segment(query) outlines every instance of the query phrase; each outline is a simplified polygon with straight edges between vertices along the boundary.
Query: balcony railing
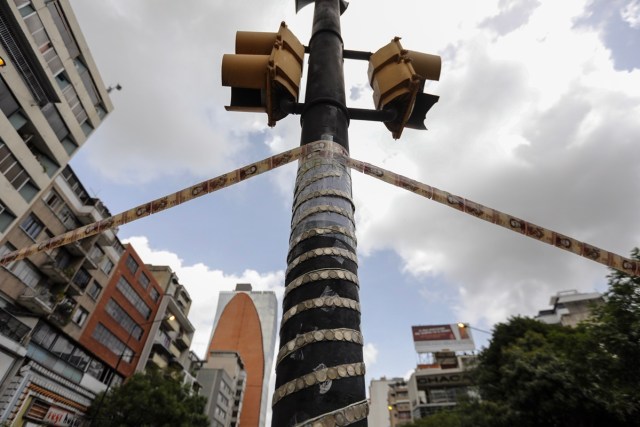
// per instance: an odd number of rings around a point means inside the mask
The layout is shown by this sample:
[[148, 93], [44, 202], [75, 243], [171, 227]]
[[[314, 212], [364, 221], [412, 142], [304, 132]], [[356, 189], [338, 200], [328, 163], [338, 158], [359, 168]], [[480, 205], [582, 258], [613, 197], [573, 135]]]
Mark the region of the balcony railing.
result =
[[40, 266], [40, 271], [46, 275], [52, 282], [57, 283], [65, 283], [69, 282], [73, 274], [73, 270], [69, 268], [61, 268], [56, 262], [52, 261], [53, 262], [48, 262]]
[[55, 298], [47, 288], [35, 288], [37, 289], [27, 288], [22, 295], [18, 297], [18, 303], [36, 314], [40, 314], [47, 315], [52, 313], [55, 306]]

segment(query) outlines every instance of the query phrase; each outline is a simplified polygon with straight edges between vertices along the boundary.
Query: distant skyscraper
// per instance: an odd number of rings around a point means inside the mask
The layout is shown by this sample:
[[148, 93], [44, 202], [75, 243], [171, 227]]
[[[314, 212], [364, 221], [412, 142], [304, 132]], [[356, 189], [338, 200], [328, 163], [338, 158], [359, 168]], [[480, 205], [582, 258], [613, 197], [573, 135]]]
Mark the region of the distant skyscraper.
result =
[[276, 337], [277, 315], [277, 300], [274, 292], [268, 291], [252, 291], [251, 284], [238, 284], [234, 292], [221, 292], [214, 322], [214, 328], [207, 352], [208, 355], [213, 351], [236, 351], [240, 356], [246, 372], [246, 384], [244, 396], [241, 408], [239, 425], [243, 427], [265, 426], [265, 422], [269, 389], [269, 382], [272, 371]]

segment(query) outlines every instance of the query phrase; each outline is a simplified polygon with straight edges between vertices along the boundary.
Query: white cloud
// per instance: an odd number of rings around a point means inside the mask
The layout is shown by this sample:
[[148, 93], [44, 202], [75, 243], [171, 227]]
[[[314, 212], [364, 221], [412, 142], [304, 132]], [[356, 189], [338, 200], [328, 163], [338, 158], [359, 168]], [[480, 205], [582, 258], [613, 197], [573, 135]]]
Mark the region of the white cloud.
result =
[[[426, 88], [441, 97], [427, 117], [428, 132], [405, 130], [402, 140], [394, 141], [383, 124], [351, 121], [349, 135], [352, 156], [626, 256], [640, 239], [636, 216], [640, 208], [640, 199], [635, 197], [640, 169], [640, 152], [637, 148], [640, 108], [640, 70], [617, 72], [596, 28], [575, 26], [589, 0], [568, 0], [560, 2], [452, 1], [412, 2], [399, 0], [392, 9], [375, 0], [352, 1], [341, 22], [346, 49], [374, 51], [399, 35], [405, 48], [440, 54], [444, 60], [441, 81]], [[124, 91], [112, 93], [116, 110], [86, 146], [96, 170], [115, 181], [136, 183], [179, 174], [202, 178], [225, 172], [258, 159], [256, 145], [272, 154], [299, 144], [299, 117], [289, 117], [268, 130], [264, 114], [227, 113], [223, 108], [229, 101], [229, 89], [220, 87], [220, 62], [223, 53], [232, 53], [234, 32], [239, 29], [274, 31], [283, 18], [305, 44], [309, 40], [312, 6], [295, 17], [292, 3], [269, 1], [229, 2], [197, 0], [187, 7], [167, 0], [137, 1], [113, 0], [96, 4], [72, 0], [106, 82], [121, 82]], [[453, 288], [445, 304], [453, 306], [458, 317], [489, 330], [492, 324], [514, 314], [533, 314], [546, 306], [550, 295], [560, 290], [602, 288], [607, 269], [582, 258], [540, 243], [356, 173], [352, 172], [360, 257], [392, 249], [404, 263], [398, 270], [424, 280], [446, 283]], [[249, 270], [237, 277], [203, 264], [187, 265], [168, 246], [163, 253], [144, 240], [134, 246], [174, 268], [200, 306], [192, 311], [197, 328], [206, 330], [198, 345], [207, 345], [217, 299], [215, 290], [232, 289], [238, 280], [273, 288], [283, 282], [282, 271], [260, 273]], [[345, 61], [346, 89], [359, 95], [348, 106], [372, 108], [365, 61]], [[291, 204], [294, 170], [293, 166], [267, 175], [283, 196], [280, 201], [255, 200], [262, 210], [276, 203]], [[622, 15], [631, 26], [637, 25], [638, 0], [627, 4]], [[422, 296], [432, 299], [442, 297], [431, 289], [427, 287]], [[377, 346], [372, 344], [364, 352], [375, 361]], [[396, 330], [410, 325], [388, 325]], [[389, 316], [401, 323], [402, 316]]]
[[634, 0], [627, 3], [625, 7], [620, 11], [622, 19], [626, 22], [633, 28], [640, 29], [640, 0]]
[[378, 353], [378, 349], [374, 343], [368, 343], [364, 345], [363, 351], [364, 357], [364, 361], [365, 365], [369, 367], [373, 366], [376, 362]]
[[205, 355], [211, 334], [220, 291], [233, 291], [237, 283], [251, 283], [254, 290], [261, 291], [269, 290], [275, 292], [280, 304], [284, 291], [284, 271], [262, 273], [252, 270], [246, 270], [240, 275], [226, 274], [222, 271], [201, 263], [190, 265], [185, 265], [182, 259], [176, 254], [168, 250], [155, 249], [148, 238], [144, 236], [133, 236], [123, 240], [126, 243], [130, 243], [145, 263], [157, 265], [168, 265], [177, 275], [181, 283], [185, 286], [193, 301], [189, 314], [189, 318], [195, 328], [192, 350], [201, 357]]

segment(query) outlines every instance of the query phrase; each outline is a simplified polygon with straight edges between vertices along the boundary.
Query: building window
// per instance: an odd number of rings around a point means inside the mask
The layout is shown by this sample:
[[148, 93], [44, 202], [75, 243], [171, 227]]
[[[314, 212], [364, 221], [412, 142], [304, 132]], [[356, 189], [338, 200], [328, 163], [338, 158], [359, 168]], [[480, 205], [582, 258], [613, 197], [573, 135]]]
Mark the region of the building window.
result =
[[221, 405], [226, 408], [229, 404], [229, 400], [223, 395], [219, 393], [218, 396], [217, 402]]
[[108, 258], [106, 258], [101, 267], [101, 270], [107, 275], [109, 275], [113, 269], [114, 267], [114, 263]]
[[39, 190], [33, 183], [31, 178], [22, 165], [11, 152], [4, 142], [0, 140], [0, 171], [11, 184], [23, 197], [27, 201], [31, 201], [32, 199]]
[[158, 291], [154, 288], [151, 288], [150, 292], [150, 296], [153, 301], [157, 303], [160, 295]]
[[129, 348], [105, 327], [99, 323], [94, 330], [91, 336], [118, 356], [121, 356], [123, 361], [130, 363], [134, 352]]
[[13, 221], [14, 221], [16, 217], [0, 200], [0, 232], [4, 232]]
[[61, 143], [63, 146], [68, 155], [71, 155], [78, 147], [78, 146], [70, 137], [66, 137], [61, 140]]
[[[90, 136], [88, 135], [95, 129], [86, 121], [81, 124], [81, 128], [86, 136]], [[84, 114], [86, 114], [86, 111], [85, 113], [83, 109]]]
[[221, 389], [225, 394], [230, 395], [232, 391], [229, 385], [223, 380], [221, 383]]
[[215, 416], [219, 418], [224, 419], [226, 418], [226, 411], [223, 410], [220, 406], [216, 405], [214, 412]]
[[69, 167], [66, 167], [61, 174], [63, 178], [67, 183], [71, 189], [82, 203], [86, 205], [90, 198], [90, 197], [78, 179]]
[[87, 290], [87, 294], [95, 301], [97, 300], [102, 290], [102, 286], [100, 286], [94, 279], [93, 281]]
[[73, 279], [73, 283], [77, 285], [80, 289], [85, 289], [89, 283], [91, 279], [91, 276], [87, 270], [83, 268], [80, 268], [76, 273]]
[[117, 288], [133, 306], [137, 309], [139, 313], [143, 315], [145, 319], [148, 319], [151, 313], [151, 310], [146, 304], [143, 300], [135, 291], [131, 285], [127, 282], [125, 278], [121, 276], [117, 284]]
[[129, 255], [128, 259], [127, 257], [126, 265], [129, 270], [132, 273], [130, 274], [134, 274], [137, 272], [139, 265], [131, 255]]
[[148, 288], [150, 281], [150, 279], [143, 273], [141, 273], [138, 278], [138, 281], [143, 288], [146, 289]]
[[55, 266], [60, 269], [64, 270], [72, 266], [73, 258], [69, 252], [63, 248], [58, 248], [55, 250], [55, 256], [53, 252], [51, 256], [54, 256], [55, 262]]
[[78, 307], [74, 313], [73, 314], [71, 319], [73, 323], [74, 323], [79, 326], [82, 326], [86, 320], [88, 316], [88, 311], [81, 307]]
[[136, 340], [140, 340], [143, 331], [139, 325], [127, 314], [125, 310], [112, 299], [110, 299], [106, 306], [106, 310], [116, 322], [120, 324], [126, 331], [130, 332], [131, 336], [135, 338]]
[[58, 193], [54, 191], [51, 191], [44, 199], [45, 203], [55, 212], [62, 206], [63, 202]]
[[109, 371], [103, 363], [95, 359], [90, 359], [86, 372], [93, 377], [104, 382], [103, 380]]
[[68, 206], [64, 205], [57, 214], [59, 218], [68, 230], [72, 230], [76, 229], [80, 226], [80, 222]]
[[105, 254], [103, 250], [96, 244], [94, 244], [91, 249], [88, 255], [90, 259], [96, 262], [100, 262]]
[[47, 350], [49, 348], [55, 339], [56, 335], [55, 331], [44, 323], [40, 323], [37, 327], [32, 337], [32, 341], [38, 344]]
[[78, 347], [76, 347], [69, 361], [71, 364], [76, 366], [83, 371], [88, 367], [91, 357], [84, 351]]
[[68, 361], [74, 349], [74, 345], [70, 341], [64, 337], [59, 335], [50, 350], [54, 354], [63, 360]]
[[32, 213], [21, 223], [21, 229], [34, 240], [35, 240], [42, 231], [44, 227], [43, 223]]
[[121, 242], [117, 239], [114, 242], [113, 247], [120, 257], [124, 254], [125, 250], [125, 249]]
[[14, 275], [20, 279], [24, 284], [34, 289], [41, 280], [42, 280], [42, 276], [36, 268], [30, 262], [23, 259], [19, 261], [12, 265], [10, 269]]

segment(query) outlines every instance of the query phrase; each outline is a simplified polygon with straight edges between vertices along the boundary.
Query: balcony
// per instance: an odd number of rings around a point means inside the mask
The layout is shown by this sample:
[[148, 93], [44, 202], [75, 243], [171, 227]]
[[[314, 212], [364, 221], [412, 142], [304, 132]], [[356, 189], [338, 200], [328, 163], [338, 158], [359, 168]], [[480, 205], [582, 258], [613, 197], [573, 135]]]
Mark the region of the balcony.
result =
[[188, 334], [183, 331], [178, 335], [175, 342], [177, 346], [183, 350], [185, 350], [189, 348], [191, 344], [191, 338]]
[[98, 268], [99, 262], [87, 256], [83, 260], [83, 267], [84, 267], [89, 270], [95, 270]]
[[71, 243], [64, 246], [64, 250], [65, 249], [70, 253], [75, 256], [82, 256], [82, 257], [86, 256], [86, 251], [85, 249], [79, 241], [78, 241]]
[[164, 357], [159, 354], [154, 352], [152, 356], [149, 361], [154, 364], [158, 367], [162, 369], [168, 367], [168, 362]]
[[54, 283], [60, 284], [69, 282], [73, 274], [73, 270], [68, 267], [64, 268], [60, 267], [56, 262], [52, 261], [44, 264], [39, 267], [41, 272], [44, 274]]
[[61, 302], [56, 305], [54, 310], [50, 318], [55, 321], [62, 326], [64, 326], [69, 323], [72, 314], [77, 304], [78, 303], [69, 296], [66, 296]]
[[171, 344], [171, 340], [169, 336], [164, 332], [160, 330], [157, 334], [154, 340], [153, 345], [155, 347], [159, 348], [167, 354], [171, 354], [170, 350]]
[[55, 305], [55, 298], [47, 288], [35, 288], [37, 289], [27, 288], [18, 298], [17, 302], [24, 307], [28, 309], [35, 314], [48, 315], [53, 312]]
[[168, 317], [164, 319], [163, 320], [162, 325], [166, 328], [170, 330], [175, 333], [178, 333], [180, 329], [180, 326], [174, 316], [173, 320]]

